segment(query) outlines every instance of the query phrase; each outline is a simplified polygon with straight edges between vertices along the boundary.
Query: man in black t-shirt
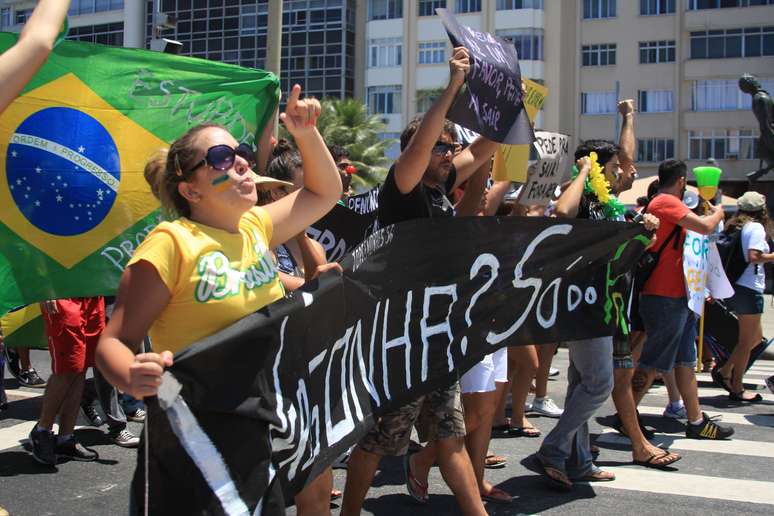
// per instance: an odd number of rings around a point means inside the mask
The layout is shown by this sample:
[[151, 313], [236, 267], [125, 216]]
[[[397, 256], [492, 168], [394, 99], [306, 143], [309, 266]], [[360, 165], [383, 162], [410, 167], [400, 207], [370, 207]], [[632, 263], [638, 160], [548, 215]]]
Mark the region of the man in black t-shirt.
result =
[[[467, 179], [493, 155], [499, 144], [480, 137], [456, 155], [456, 128], [445, 117], [464, 81], [470, 65], [467, 48], [456, 47], [451, 58], [449, 84], [440, 97], [423, 117], [413, 120], [401, 135], [401, 154], [390, 170], [379, 194], [378, 220], [380, 227], [416, 218], [454, 216], [454, 208], [450, 198], [452, 190]], [[412, 428], [416, 422], [420, 440], [429, 442], [428, 448], [437, 453], [437, 460], [444, 478], [454, 494], [463, 514], [485, 515], [474, 471], [464, 443], [465, 430], [458, 382], [451, 386], [432, 392], [383, 417], [355, 448], [349, 461], [347, 479], [341, 512], [342, 516], [359, 514], [381, 457], [385, 455], [406, 455]], [[428, 465], [412, 464], [412, 457], [405, 456], [408, 493], [419, 503], [427, 502], [427, 482], [423, 481], [432, 462]], [[413, 475], [420, 467], [423, 472]]]

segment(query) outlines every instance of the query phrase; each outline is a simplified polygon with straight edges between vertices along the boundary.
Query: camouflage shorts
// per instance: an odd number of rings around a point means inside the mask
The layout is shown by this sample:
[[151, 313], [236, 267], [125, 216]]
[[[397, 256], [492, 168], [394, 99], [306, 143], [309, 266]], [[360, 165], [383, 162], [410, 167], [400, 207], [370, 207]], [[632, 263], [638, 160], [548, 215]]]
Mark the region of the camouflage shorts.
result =
[[406, 454], [411, 435], [412, 427], [416, 426], [420, 441], [426, 442], [453, 437], [465, 437], [464, 415], [461, 400], [459, 382], [455, 382], [452, 386], [434, 391], [417, 399], [393, 412], [384, 415], [379, 421], [359, 443], [359, 447], [365, 451], [381, 455], [398, 456]]

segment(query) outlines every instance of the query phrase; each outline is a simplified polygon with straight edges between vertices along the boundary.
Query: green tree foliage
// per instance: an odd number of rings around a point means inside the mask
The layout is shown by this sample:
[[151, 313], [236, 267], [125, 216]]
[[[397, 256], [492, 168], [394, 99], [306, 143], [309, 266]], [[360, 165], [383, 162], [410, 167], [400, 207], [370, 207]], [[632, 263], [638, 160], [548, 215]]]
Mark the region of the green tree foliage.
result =
[[[379, 115], [369, 115], [365, 104], [353, 99], [326, 99], [321, 102], [321, 114], [317, 122], [317, 127], [327, 145], [340, 145], [349, 151], [350, 158], [357, 170], [352, 179], [352, 188], [357, 193], [365, 191], [383, 182], [388, 170], [389, 159], [385, 157], [385, 152], [395, 141], [394, 139], [382, 140], [380, 136], [385, 127]], [[280, 137], [293, 140], [282, 125]]]

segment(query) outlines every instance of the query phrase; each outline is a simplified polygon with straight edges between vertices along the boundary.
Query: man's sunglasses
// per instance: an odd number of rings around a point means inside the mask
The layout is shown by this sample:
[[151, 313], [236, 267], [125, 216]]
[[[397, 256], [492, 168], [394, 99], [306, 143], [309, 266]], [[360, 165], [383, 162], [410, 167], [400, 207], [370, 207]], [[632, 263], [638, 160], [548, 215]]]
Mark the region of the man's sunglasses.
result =
[[227, 170], [233, 166], [237, 156], [241, 157], [246, 160], [251, 168], [255, 166], [256, 160], [252, 147], [243, 143], [234, 148], [224, 144], [216, 145], [208, 149], [204, 158], [193, 166], [189, 171], [192, 172], [206, 164], [219, 171], [223, 171]]
[[434, 154], [440, 156], [445, 156], [447, 152], [454, 154], [457, 148], [457, 144], [449, 143], [437, 142], [433, 147], [431, 151]]

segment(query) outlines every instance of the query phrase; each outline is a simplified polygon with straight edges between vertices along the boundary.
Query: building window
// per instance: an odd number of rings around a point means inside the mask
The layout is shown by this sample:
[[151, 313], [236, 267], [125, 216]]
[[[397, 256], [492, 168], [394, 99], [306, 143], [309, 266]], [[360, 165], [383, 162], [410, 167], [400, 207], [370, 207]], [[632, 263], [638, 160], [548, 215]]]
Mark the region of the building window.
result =
[[586, 92], [581, 94], [581, 113], [589, 115], [604, 114], [608, 114], [615, 113], [617, 104], [616, 94], [615, 91], [596, 91], [594, 92]]
[[257, 5], [241, 5], [240, 20], [240, 31], [241, 35], [253, 35], [257, 34], [258, 26], [258, 20]]
[[637, 140], [637, 162], [661, 162], [665, 160], [674, 158], [674, 140], [665, 138], [648, 138]]
[[638, 90], [638, 111], [649, 113], [668, 112], [673, 111], [673, 96], [671, 90]]
[[28, 20], [32, 13], [33, 9], [26, 9], [20, 10], [15, 11], [15, 15], [14, 20], [15, 24], [24, 24]]
[[417, 101], [416, 110], [419, 115], [427, 112], [441, 95], [443, 91], [442, 89], [433, 89], [431, 90], [418, 90], [416, 94]]
[[402, 0], [369, 0], [368, 7], [369, 20], [379, 20], [401, 18], [402, 16]]
[[640, 58], [640, 64], [674, 62], [676, 59], [676, 49], [674, 40], [665, 40], [661, 41], [639, 42]]
[[435, 16], [435, 9], [440, 8], [446, 8], [446, 0], [418, 0], [418, 16]]
[[676, 0], [640, 0], [640, 14], [644, 16], [651, 16], [669, 14], [675, 13], [675, 4]]
[[612, 18], [616, 16], [616, 0], [584, 0], [583, 17], [585, 19], [589, 19]]
[[[699, 111], [750, 110], [752, 99], [750, 95], [743, 92], [739, 89], [737, 80], [698, 80], [693, 82], [692, 89], [692, 111]], [[769, 91], [774, 91], [774, 78], [769, 79], [759, 79], [764, 90]]]
[[118, 10], [123, 9], [124, 0], [72, 0], [68, 12], [69, 15], [78, 15], [109, 11]]
[[10, 7], [5, 7], [0, 10], [0, 28], [4, 29], [10, 27], [12, 24], [12, 13]]
[[71, 27], [67, 35], [67, 39], [71, 40], [115, 46], [123, 46], [123, 31], [124, 27], [123, 22], [77, 27]]
[[369, 40], [369, 62], [368, 66], [373, 68], [401, 66], [402, 62], [402, 42], [401, 38], [382, 38], [378, 39], [373, 39]]
[[440, 64], [446, 62], [446, 45], [445, 41], [435, 41], [431, 42], [418, 42], [418, 64]]
[[395, 85], [393, 86], [383, 86], [369, 87], [367, 94], [369, 113], [374, 114], [396, 114], [401, 112], [401, 85]]
[[715, 30], [691, 32], [690, 39], [690, 59], [715, 59], [724, 58], [747, 57], [774, 56], [774, 26], [737, 29]]
[[456, 0], [455, 7], [457, 13], [462, 13], [481, 12], [481, 0]]
[[774, 5], [774, 0], [688, 0], [688, 10], [698, 10], [724, 8], [747, 7], [755, 6]]
[[594, 45], [584, 45], [582, 48], [582, 66], [597, 66], [616, 65], [616, 56], [617, 44], [596, 44]]
[[520, 30], [496, 31], [497, 35], [513, 43], [515, 47], [520, 60], [531, 60], [542, 61], [544, 57], [543, 50], [543, 29], [523, 29]]
[[496, 6], [496, 10], [506, 10], [529, 9], [537, 9], [542, 10], [544, 7], [544, 0], [497, 0]]
[[718, 159], [755, 159], [757, 155], [758, 136], [755, 131], [750, 129], [728, 130], [716, 130], [689, 131], [689, 159], [704, 160], [711, 158]]

